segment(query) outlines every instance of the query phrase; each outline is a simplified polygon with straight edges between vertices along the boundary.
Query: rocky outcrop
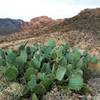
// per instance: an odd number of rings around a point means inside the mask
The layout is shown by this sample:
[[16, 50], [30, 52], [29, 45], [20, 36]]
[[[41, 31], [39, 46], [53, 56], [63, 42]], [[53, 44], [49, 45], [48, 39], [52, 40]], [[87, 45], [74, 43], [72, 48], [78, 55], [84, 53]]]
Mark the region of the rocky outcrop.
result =
[[24, 22], [21, 28], [23, 28], [21, 29], [25, 31], [26, 30], [37, 29], [47, 27], [49, 27], [55, 24], [56, 24], [56, 20], [53, 20], [53, 19], [46, 16], [39, 16], [41, 17], [37, 17], [30, 20], [30, 22]]
[[14, 32], [18, 32], [21, 31], [21, 26], [23, 22], [22, 20], [17, 20], [6, 18], [4, 19], [0, 19], [0, 35], [5, 35], [10, 34]]

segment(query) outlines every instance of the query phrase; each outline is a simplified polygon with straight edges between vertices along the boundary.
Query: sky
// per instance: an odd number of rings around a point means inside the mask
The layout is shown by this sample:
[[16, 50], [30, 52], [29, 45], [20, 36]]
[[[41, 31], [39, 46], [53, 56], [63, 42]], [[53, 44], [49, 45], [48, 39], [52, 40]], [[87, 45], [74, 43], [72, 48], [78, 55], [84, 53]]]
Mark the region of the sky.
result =
[[0, 0], [0, 18], [5, 18], [22, 19], [28, 21], [32, 18], [39, 16], [41, 16], [45, 15], [51, 17], [55, 19], [63, 18], [67, 18], [75, 16], [77, 14], [82, 10], [86, 8], [96, 8], [100, 7], [100, 0]]

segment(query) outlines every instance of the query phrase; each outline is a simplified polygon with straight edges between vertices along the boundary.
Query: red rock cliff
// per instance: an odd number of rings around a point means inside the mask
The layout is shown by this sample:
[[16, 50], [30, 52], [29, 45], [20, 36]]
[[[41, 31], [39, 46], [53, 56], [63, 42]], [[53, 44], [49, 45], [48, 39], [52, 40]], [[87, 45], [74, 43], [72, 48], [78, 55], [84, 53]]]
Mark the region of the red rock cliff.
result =
[[26, 30], [35, 29], [46, 27], [49, 27], [55, 24], [56, 22], [56, 20], [53, 20], [53, 19], [46, 16], [39, 16], [41, 17], [37, 17], [30, 20], [30, 22], [24, 22], [22, 26], [22, 30]]

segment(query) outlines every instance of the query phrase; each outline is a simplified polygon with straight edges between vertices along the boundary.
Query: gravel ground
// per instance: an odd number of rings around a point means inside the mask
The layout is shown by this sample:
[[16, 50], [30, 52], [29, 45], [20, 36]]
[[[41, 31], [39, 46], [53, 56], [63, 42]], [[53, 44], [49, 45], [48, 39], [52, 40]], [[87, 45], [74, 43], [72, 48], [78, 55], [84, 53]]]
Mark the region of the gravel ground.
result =
[[89, 93], [85, 95], [81, 95], [77, 93], [72, 93], [71, 91], [67, 91], [67, 94], [63, 89], [59, 90], [56, 86], [52, 88], [52, 90], [48, 92], [43, 96], [42, 100], [100, 100], [100, 78], [93, 78], [95, 79], [90, 79], [88, 82], [88, 86], [91, 92], [91, 94], [89, 94]]
[[46, 93], [46, 95], [44, 95], [42, 100], [93, 100], [91, 95], [87, 94], [89, 95], [81, 95], [77, 93], [73, 93], [70, 91], [67, 92], [67, 93], [62, 89], [60, 90], [56, 87], [54, 87], [51, 91]]

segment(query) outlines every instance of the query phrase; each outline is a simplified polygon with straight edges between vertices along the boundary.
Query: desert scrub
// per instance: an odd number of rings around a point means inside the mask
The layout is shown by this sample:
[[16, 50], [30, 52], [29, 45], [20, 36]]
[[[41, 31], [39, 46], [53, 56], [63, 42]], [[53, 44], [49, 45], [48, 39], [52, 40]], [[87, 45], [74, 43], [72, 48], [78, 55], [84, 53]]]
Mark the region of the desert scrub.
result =
[[68, 87], [70, 91], [74, 91], [78, 92], [82, 90], [84, 87], [86, 83], [86, 78], [84, 77], [88, 68], [88, 63], [92, 63], [96, 64], [98, 61], [99, 60], [95, 57], [97, 56], [90, 56], [85, 50], [82, 54], [79, 49], [75, 48], [72, 49], [69, 45], [70, 44], [66, 43], [60, 45], [56, 45], [56, 42], [52, 39], [48, 41], [47, 44], [33, 44], [31, 47], [27, 46], [27, 43], [24, 44], [19, 47], [19, 49], [15, 50], [9, 49], [11, 50], [6, 50], [0, 49], [0, 74], [3, 75], [8, 82], [12, 83], [14, 82], [22, 85], [23, 86], [23, 90], [18, 98], [30, 98], [33, 100], [40, 100], [41, 96], [43, 96], [48, 91], [52, 89], [53, 84], [59, 85], [62, 87], [66, 86]]

